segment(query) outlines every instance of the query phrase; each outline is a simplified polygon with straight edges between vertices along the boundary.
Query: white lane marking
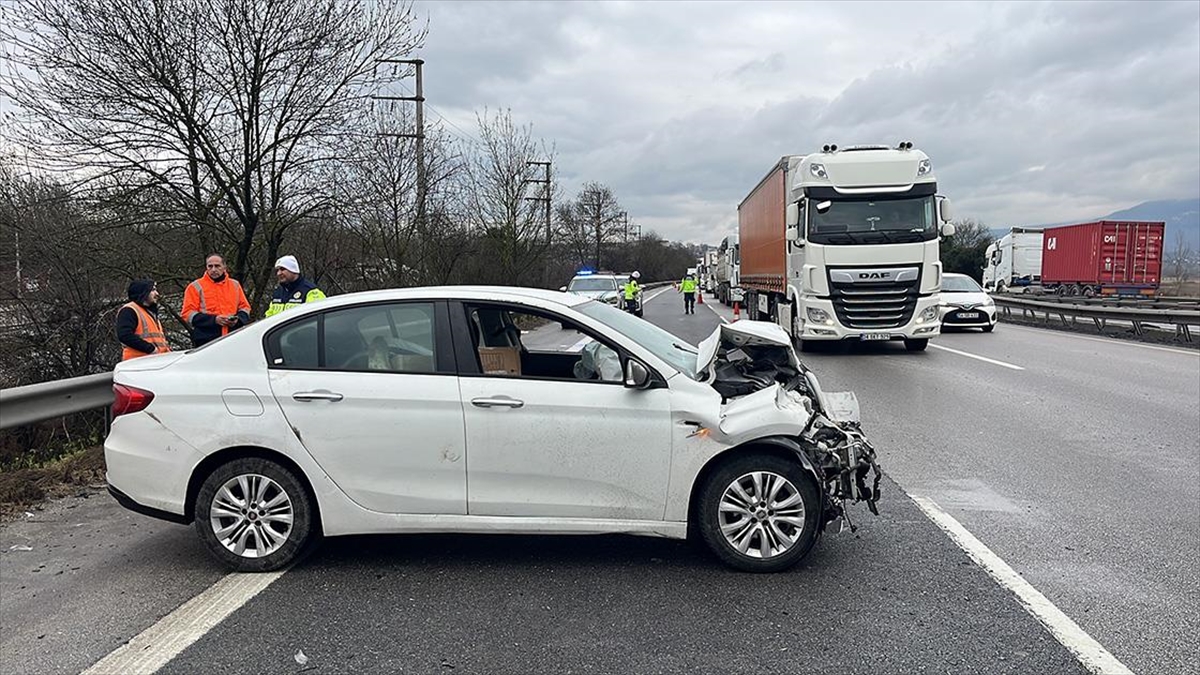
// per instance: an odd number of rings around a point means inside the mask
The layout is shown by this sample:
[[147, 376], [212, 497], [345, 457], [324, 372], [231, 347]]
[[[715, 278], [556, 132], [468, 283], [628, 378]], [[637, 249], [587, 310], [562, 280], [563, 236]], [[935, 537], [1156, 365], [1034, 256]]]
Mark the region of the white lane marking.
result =
[[942, 350], [966, 357], [1019, 371], [1025, 370], [1023, 367], [977, 355], [947, 347], [935, 344], [931, 342], [928, 347]]
[[1001, 586], [1014, 594], [1029, 613], [1040, 621], [1055, 638], [1065, 647], [1090, 671], [1099, 675], [1132, 675], [1132, 671], [1122, 663], [999, 557], [973, 535], [954, 518], [928, 498], [910, 495], [922, 511]]
[[84, 671], [80, 675], [149, 675], [155, 672], [284, 574], [286, 570], [267, 573], [232, 573], [226, 576]]
[[720, 314], [716, 308], [712, 303], [706, 303], [706, 305], [723, 323], [727, 324], [731, 322], [721, 314]]
[[644, 300], [644, 302], [648, 302], [656, 298], [666, 292], [673, 289], [669, 286], [661, 289], [654, 293]]
[[1006, 324], [1006, 330], [1014, 328], [1031, 332], [1050, 333], [1060, 336], [1083, 340], [1134, 347], [1143, 349], [1195, 356], [1200, 356], [1200, 350], [1185, 350], [1144, 344], [1140, 343], [1109, 338], [1102, 338], [1079, 335], [1064, 331], [1045, 328], [1041, 328], [1011, 324]]

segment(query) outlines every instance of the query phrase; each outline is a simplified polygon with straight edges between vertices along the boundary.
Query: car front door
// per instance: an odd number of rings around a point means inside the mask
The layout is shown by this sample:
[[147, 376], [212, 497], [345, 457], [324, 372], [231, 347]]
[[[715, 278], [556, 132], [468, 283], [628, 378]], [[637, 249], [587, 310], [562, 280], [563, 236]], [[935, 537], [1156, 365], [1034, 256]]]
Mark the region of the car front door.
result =
[[668, 389], [635, 390], [624, 387], [616, 346], [597, 340], [568, 318], [515, 305], [464, 305], [452, 318], [462, 326], [455, 329], [467, 435], [468, 510], [471, 515], [565, 517], [643, 520], [662, 520], [671, 460], [671, 419]]
[[445, 303], [407, 302], [364, 305], [333, 310], [288, 323], [267, 336], [267, 353], [272, 390], [297, 438], [348, 498], [369, 510], [388, 513], [431, 514], [466, 514], [465, 440], [463, 411]]

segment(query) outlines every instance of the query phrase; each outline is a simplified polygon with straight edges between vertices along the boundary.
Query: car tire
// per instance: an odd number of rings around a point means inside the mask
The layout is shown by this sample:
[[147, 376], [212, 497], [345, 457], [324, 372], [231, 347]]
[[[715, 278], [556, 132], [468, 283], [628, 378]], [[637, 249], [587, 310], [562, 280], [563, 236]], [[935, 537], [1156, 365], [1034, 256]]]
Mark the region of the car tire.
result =
[[920, 339], [904, 339], [904, 345], [907, 351], [916, 352], [925, 351], [928, 345], [928, 338], [924, 338]]
[[993, 323], [986, 326], [982, 328], [983, 332], [988, 333], [992, 332], [995, 328], [996, 324]]
[[[271, 460], [257, 457], [247, 457], [233, 460], [216, 468], [204, 481], [197, 493], [194, 524], [200, 537], [213, 555], [228, 567], [238, 572], [264, 572], [279, 569], [293, 562], [315, 540], [312, 503], [306, 489], [292, 471]], [[214, 504], [226, 506], [224, 510], [214, 514]], [[249, 493], [251, 500], [243, 499]]]
[[[697, 504], [697, 523], [700, 535], [710, 550], [724, 563], [738, 570], [757, 573], [779, 572], [790, 568], [806, 556], [820, 536], [821, 500], [815, 479], [797, 461], [791, 461], [772, 455], [748, 455], [729, 461], [712, 473], [702, 487]], [[764, 500], [750, 510], [744, 497], [767, 496], [776, 495], [775, 504], [786, 504], [787, 516], [781, 516]], [[743, 507], [740, 514], [730, 506]], [[755, 495], [756, 486], [763, 495]]]

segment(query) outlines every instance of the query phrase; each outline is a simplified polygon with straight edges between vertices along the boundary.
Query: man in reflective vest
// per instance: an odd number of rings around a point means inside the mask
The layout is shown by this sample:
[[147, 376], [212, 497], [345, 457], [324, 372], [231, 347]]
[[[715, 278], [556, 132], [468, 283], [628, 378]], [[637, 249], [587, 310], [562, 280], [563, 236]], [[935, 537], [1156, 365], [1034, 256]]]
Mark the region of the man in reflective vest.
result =
[[693, 274], [689, 273], [682, 279], [679, 288], [683, 295], [685, 304], [685, 314], [694, 314], [695, 300], [695, 296], [697, 287], [697, 283]]
[[159, 296], [155, 282], [149, 278], [132, 281], [127, 289], [130, 302], [120, 308], [117, 315], [116, 330], [118, 339], [123, 346], [122, 361], [157, 353], [164, 353], [170, 351], [162, 326], [158, 318], [158, 308], [157, 303]]
[[203, 276], [189, 284], [185, 291], [182, 312], [183, 318], [191, 328], [193, 344], [197, 347], [212, 341], [250, 322], [250, 308], [241, 285], [238, 281], [229, 277], [222, 256], [214, 253], [206, 258], [206, 271]]
[[313, 302], [326, 298], [325, 294], [312, 283], [300, 275], [300, 269], [297, 259], [289, 254], [277, 259], [275, 266], [276, 277], [280, 284], [273, 295], [271, 303], [266, 312], [267, 317], [271, 316], [296, 307], [306, 302]]
[[623, 288], [624, 294], [625, 307], [626, 311], [637, 314], [637, 296], [640, 291], [638, 280], [641, 274], [635, 270], [630, 276]]

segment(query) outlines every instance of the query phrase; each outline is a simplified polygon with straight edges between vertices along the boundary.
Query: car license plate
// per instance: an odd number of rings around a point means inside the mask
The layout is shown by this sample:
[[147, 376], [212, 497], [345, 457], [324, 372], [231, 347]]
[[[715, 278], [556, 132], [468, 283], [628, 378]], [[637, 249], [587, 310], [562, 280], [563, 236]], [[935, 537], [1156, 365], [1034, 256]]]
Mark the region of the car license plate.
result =
[[959, 312], [958, 315], [960, 318], [967, 319], [976, 319], [980, 318], [980, 312]]
[[861, 341], [889, 340], [891, 339], [891, 335], [888, 333], [865, 333], [860, 336]]

